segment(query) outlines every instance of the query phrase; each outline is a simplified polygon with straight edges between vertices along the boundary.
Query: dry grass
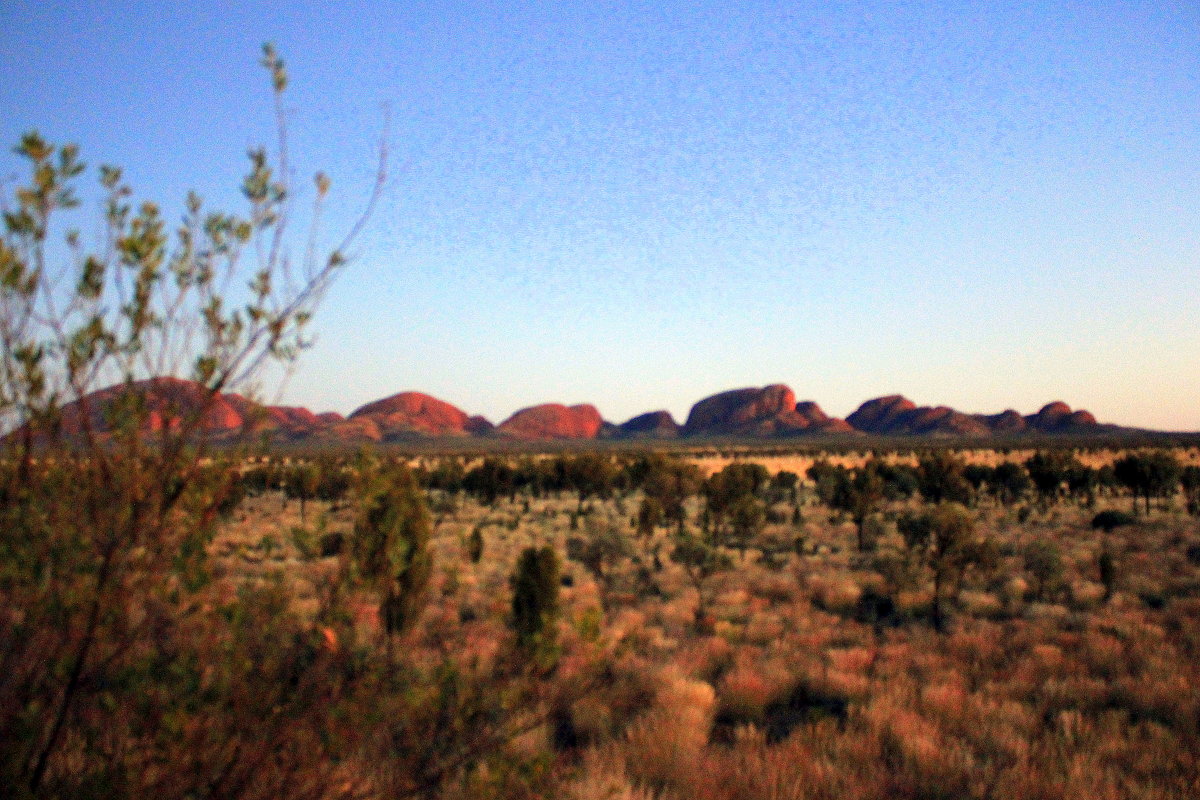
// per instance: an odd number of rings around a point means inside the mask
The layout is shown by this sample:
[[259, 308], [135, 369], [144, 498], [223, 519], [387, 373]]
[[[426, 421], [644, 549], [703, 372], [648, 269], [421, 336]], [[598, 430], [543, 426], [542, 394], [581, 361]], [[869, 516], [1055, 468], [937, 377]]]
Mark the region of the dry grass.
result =
[[[1094, 510], [1063, 504], [1019, 524], [1013, 510], [986, 505], [976, 510], [979, 529], [999, 542], [999, 562], [990, 573], [969, 573], [949, 592], [949, 632], [936, 634], [929, 623], [932, 588], [925, 576], [900, 586], [882, 564], [903, 555], [893, 530], [872, 554], [856, 553], [854, 527], [811, 505], [804, 510], [807, 551], [769, 564], [754, 551], [708, 579], [712, 630], [696, 630], [697, 591], [681, 566], [667, 559], [671, 541], [662, 529], [649, 541], [634, 538], [629, 516], [640, 497], [590, 501], [590, 516], [621, 528], [634, 544], [634, 557], [617, 560], [602, 580], [578, 563], [565, 562], [560, 635], [567, 657], [556, 680], [569, 680], [575, 658], [603, 662], [604, 681], [568, 708], [576, 745], [556, 750], [551, 731], [541, 730], [521, 746], [547, 754], [560, 797], [642, 800], [680, 798], [1195, 798], [1200, 788], [1200, 567], [1195, 556], [1200, 524], [1175, 510], [1106, 535], [1089, 529]], [[486, 661], [504, 635], [509, 575], [522, 547], [551, 543], [565, 559], [568, 538], [586, 534], [586, 525], [570, 526], [577, 498], [564, 496], [500, 501], [490, 508], [464, 497], [440, 520], [433, 543], [440, 566], [418, 640], [431, 648], [457, 647]], [[298, 506], [270, 496], [248, 500], [213, 547], [219, 575], [230, 587], [283, 574], [297, 586], [301, 608], [316, 607], [313, 578], [330, 560], [305, 555]], [[1052, 541], [1063, 557], [1062, 582], [1039, 597], [1022, 553], [1035, 540]], [[348, 532], [352, 511], [311, 503], [307, 529]], [[1113, 552], [1118, 570], [1114, 593], [1107, 599], [1096, 566], [1101, 550]], [[480, 524], [485, 534], [484, 558], [474, 565], [464, 557], [466, 538]], [[804, 473], [810, 457], [762, 458], [769, 469]], [[894, 604], [885, 619], [864, 616], [863, 603], [884, 594]], [[1028, 456], [980, 450], [964, 454], [980, 464]], [[369, 596], [358, 604], [361, 629], [376, 625]], [[730, 460], [713, 454], [697, 462], [709, 474]], [[1087, 464], [1112, 463], [1115, 453], [1083, 453]], [[1101, 498], [1100, 507], [1129, 508], [1129, 498]], [[650, 547], [661, 548], [661, 567], [650, 566]], [[862, 453], [834, 459], [853, 467]], [[1200, 452], [1188, 451], [1184, 460], [1200, 461]]]

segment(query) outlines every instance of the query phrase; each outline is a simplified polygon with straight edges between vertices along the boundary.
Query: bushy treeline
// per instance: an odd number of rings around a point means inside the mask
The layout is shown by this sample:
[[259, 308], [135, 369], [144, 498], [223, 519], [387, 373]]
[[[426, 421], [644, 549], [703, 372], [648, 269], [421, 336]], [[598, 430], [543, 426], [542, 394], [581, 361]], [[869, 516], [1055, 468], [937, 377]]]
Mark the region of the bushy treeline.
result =
[[[1002, 460], [994, 466], [968, 462], [950, 450], [933, 451], [911, 464], [885, 455], [875, 455], [853, 468], [818, 458], [804, 476], [818, 502], [852, 515], [859, 524], [881, 503], [916, 498], [930, 503], [955, 502], [972, 507], [986, 500], [1005, 506], [1028, 502], [1044, 507], [1065, 501], [1093, 507], [1098, 497], [1126, 496], [1140, 501], [1148, 514], [1153, 500], [1167, 501], [1181, 493], [1189, 513], [1200, 514], [1200, 467], [1182, 464], [1170, 451], [1156, 450], [1130, 453], [1100, 467], [1089, 467], [1068, 451], [1039, 451], [1024, 460]], [[745, 497], [767, 504], [799, 500], [800, 476], [783, 470], [773, 475], [754, 461], [736, 461], [706, 479], [693, 463], [667, 454], [612, 455], [598, 451], [556, 456], [486, 457], [470, 460], [455, 456], [420, 460], [412, 472], [420, 487], [453, 496], [466, 494], [489, 506], [500, 499], [543, 498], [572, 492], [580, 502], [640, 491], [651, 502], [643, 517], [680, 522], [683, 503], [691, 497], [703, 498], [707, 519], [722, 522], [734, 511], [747, 512]], [[338, 502], [345, 497], [353, 479], [352, 460], [328, 455], [310, 459], [270, 460], [244, 469], [239, 485], [244, 494], [281, 491], [289, 498]]]

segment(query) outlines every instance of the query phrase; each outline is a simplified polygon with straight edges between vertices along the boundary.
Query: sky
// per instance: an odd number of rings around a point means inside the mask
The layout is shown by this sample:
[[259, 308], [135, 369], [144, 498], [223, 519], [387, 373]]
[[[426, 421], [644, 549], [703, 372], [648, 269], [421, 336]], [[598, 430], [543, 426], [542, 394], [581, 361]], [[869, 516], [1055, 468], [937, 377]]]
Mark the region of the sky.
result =
[[[61, 3], [0, 1], [0, 141], [35, 128], [51, 141], [79, 143], [85, 162], [121, 164], [136, 193], [178, 217], [192, 188], [214, 206], [240, 210], [238, 188], [248, 146], [273, 142], [272, 94], [258, 59], [262, 42], [274, 42], [291, 75], [285, 103], [298, 207], [312, 201], [307, 176], [322, 169], [334, 180], [320, 239], [330, 247], [362, 212], [376, 169], [381, 136], [390, 151], [387, 183], [348, 268], [326, 297], [315, 322], [316, 341], [271, 400], [342, 412], [399, 391], [421, 390], [498, 422], [519, 408], [542, 402], [593, 403], [612, 422], [664, 407], [682, 421], [693, 402], [721, 390], [782, 382], [843, 418], [868, 398], [894, 393], [971, 412], [1033, 411], [1053, 399], [1089, 409], [1103, 421], [1169, 430], [1200, 430], [1200, 5], [1193, 3], [850, 2], [328, 3]], [[290, 240], [301, 252], [308, 234], [300, 212]], [[0, 173], [8, 186], [19, 165], [5, 150]]]

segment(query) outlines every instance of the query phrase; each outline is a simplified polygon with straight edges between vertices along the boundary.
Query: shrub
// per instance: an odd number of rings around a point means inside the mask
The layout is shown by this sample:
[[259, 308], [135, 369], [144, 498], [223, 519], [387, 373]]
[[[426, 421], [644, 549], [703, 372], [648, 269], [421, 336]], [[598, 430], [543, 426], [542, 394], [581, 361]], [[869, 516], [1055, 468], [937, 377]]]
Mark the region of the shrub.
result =
[[1026, 569], [1034, 579], [1035, 597], [1040, 600], [1046, 598], [1056, 592], [1060, 585], [1064, 570], [1060, 550], [1054, 543], [1043, 539], [1038, 539], [1028, 544], [1023, 551]]
[[482, 525], [476, 525], [469, 536], [467, 544], [468, 558], [473, 563], [479, 563], [483, 555], [485, 543], [482, 530]]
[[[104, 219], [75, 222], [59, 218], [77, 204], [75, 182], [86, 170], [74, 145], [57, 147], [28, 132], [16, 148], [29, 167], [29, 183], [5, 198], [0, 263], [0, 427], [9, 432], [0, 442], [0, 641], [4, 642], [0, 683], [0, 784], [12, 796], [68, 796], [153, 793], [164, 797], [228, 794], [236, 784], [267, 797], [296, 792], [290, 779], [322, 752], [323, 715], [341, 681], [320, 636], [289, 613], [286, 595], [270, 584], [229, 597], [211, 590], [207, 552], [219, 515], [235, 498], [230, 465], [204, 466], [213, 458], [208, 423], [220, 395], [251, 384], [271, 359], [290, 360], [305, 347], [304, 330], [320, 297], [345, 262], [340, 251], [289, 259], [286, 230], [290, 172], [276, 173], [264, 148], [254, 148], [242, 190], [249, 207], [245, 216], [209, 210], [192, 194], [173, 237], [157, 204], [134, 202], [118, 168], [100, 167]], [[287, 79], [282, 60], [267, 46], [263, 62], [272, 76], [282, 134], [282, 98]], [[73, 231], [61, 245], [50, 236], [65, 225], [101, 234], [96, 249]], [[317, 175], [317, 199], [324, 198], [329, 181]]]
[[358, 514], [353, 531], [353, 558], [359, 573], [380, 592], [382, 617], [388, 634], [402, 633], [412, 626], [425, 602], [434, 561], [428, 547], [433, 525], [424, 498], [409, 470], [401, 465], [383, 468], [366, 461], [359, 467], [362, 472]]
[[544, 546], [540, 548], [528, 547], [520, 554], [515, 571], [510, 579], [513, 594], [511, 608], [510, 625], [516, 634], [518, 645], [526, 651], [538, 650], [539, 645], [550, 640], [559, 606], [559, 558], [551, 546]]
[[321, 536], [318, 545], [318, 551], [321, 557], [326, 558], [340, 555], [343, 551], [345, 538], [341, 532], [330, 532]]
[[1136, 524], [1136, 517], [1126, 512], [1115, 510], [1106, 510], [1098, 513], [1094, 516], [1091, 522], [1091, 528], [1111, 532], [1117, 528]]

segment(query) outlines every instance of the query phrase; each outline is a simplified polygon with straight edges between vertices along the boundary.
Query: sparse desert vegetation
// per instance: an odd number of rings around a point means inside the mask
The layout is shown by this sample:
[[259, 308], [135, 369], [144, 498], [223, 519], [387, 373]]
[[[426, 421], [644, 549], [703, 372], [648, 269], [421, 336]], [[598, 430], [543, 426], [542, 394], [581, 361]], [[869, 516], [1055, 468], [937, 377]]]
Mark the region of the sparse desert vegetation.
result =
[[[417, 484], [430, 509], [428, 539], [410, 545], [429, 554], [427, 585], [406, 607], [405, 626], [390, 623], [388, 588], [366, 581], [349, 590], [366, 529], [360, 489], [301, 503], [282, 489], [290, 475], [335, 474], [337, 486], [361, 486], [362, 463], [345, 458], [267, 460], [240, 469], [247, 495], [222, 524], [211, 545], [214, 603], [271, 590], [299, 630], [312, 630], [330, 670], [371, 663], [380, 672], [365, 684], [343, 673], [323, 712], [358, 733], [338, 749], [316, 748], [304, 769], [354, 776], [343, 789], [358, 795], [772, 798], [847, 797], [1188, 797], [1196, 787], [1200, 704], [1196, 659], [1200, 638], [1200, 524], [1188, 510], [1182, 468], [1196, 451], [1108, 454], [1092, 463], [1117, 464], [1128, 458], [1177, 465], [1175, 483], [1152, 492], [1150, 506], [1128, 486], [1061, 450], [1046, 450], [973, 477], [963, 456], [949, 450], [914, 461], [895, 453], [846, 459], [838, 467], [819, 457], [806, 475], [770, 470], [745, 456], [705, 476], [716, 454], [694, 461], [657, 453], [397, 458], [401, 485]], [[1031, 470], [1060, 469], [1058, 485], [1012, 477]], [[381, 677], [393, 670], [411, 682], [402, 687]], [[1071, 478], [1077, 469], [1093, 470], [1095, 480]], [[455, 669], [453, 693], [442, 682]]]
[[[3, 202], [0, 284], [0, 795], [16, 798], [154, 798], [752, 800], [932, 798], [1162, 800], [1200, 795], [1200, 453], [1195, 437], [1116, 428], [1056, 401], [1033, 413], [968, 414], [888, 395], [835, 420], [782, 384], [722, 392], [699, 401], [683, 426], [662, 410], [612, 426], [590, 405], [539, 404], [496, 424], [412, 391], [370, 403], [349, 417], [264, 404], [242, 394], [310, 344], [306, 326], [363, 222], [325, 252], [315, 229], [330, 179], [315, 175], [312, 237], [300, 256], [287, 249], [292, 172], [286, 157], [285, 65], [269, 45], [262, 52], [274, 92], [280, 152], [250, 149], [243, 215], [209, 210], [192, 194], [173, 233], [156, 203], [135, 203], [119, 169], [100, 168], [101, 215], [80, 227], [102, 231], [95, 247], [59, 217], [78, 205], [79, 151], [26, 133], [15, 150], [28, 175]], [[367, 214], [386, 179], [382, 162]]]

